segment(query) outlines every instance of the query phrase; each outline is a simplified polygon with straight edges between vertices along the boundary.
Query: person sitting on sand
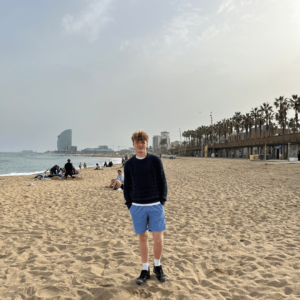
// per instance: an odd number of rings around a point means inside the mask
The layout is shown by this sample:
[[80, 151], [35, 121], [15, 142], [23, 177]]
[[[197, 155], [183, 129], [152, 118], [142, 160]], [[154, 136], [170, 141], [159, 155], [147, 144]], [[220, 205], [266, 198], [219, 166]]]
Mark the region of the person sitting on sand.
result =
[[123, 175], [121, 170], [118, 170], [118, 174], [116, 178], [112, 179], [110, 185], [106, 186], [106, 188], [111, 188], [116, 189], [120, 188], [123, 189], [124, 179], [124, 175]]
[[106, 161], [105, 160], [104, 167], [107, 167], [108, 166]]
[[59, 166], [56, 165], [54, 166], [50, 169], [50, 175], [57, 175], [55, 174], [59, 173]]
[[73, 171], [72, 169], [73, 175], [78, 175], [79, 173], [75, 167], [73, 165]]
[[48, 168], [43, 174], [39, 174], [34, 177], [36, 180], [40, 179], [40, 180], [44, 179], [48, 179], [49, 178], [47, 174], [45, 173], [50, 170]]
[[114, 162], [110, 161], [108, 167], [113, 167], [113, 163]]
[[99, 164], [97, 163], [96, 162], [96, 166], [94, 170], [102, 170]]
[[65, 165], [65, 178], [66, 180], [68, 176], [71, 176], [69, 177], [74, 178], [73, 175], [73, 166], [70, 159], [66, 160], [68, 161]]
[[85, 162], [84, 164], [84, 168], [88, 167], [87, 166]]

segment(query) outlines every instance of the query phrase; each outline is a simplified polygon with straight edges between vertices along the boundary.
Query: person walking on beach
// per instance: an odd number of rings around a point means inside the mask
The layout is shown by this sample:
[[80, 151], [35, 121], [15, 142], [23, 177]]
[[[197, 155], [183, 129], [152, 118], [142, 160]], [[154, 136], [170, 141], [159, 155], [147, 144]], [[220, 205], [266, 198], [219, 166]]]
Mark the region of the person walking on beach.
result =
[[81, 170], [82, 165], [80, 161], [79, 167]]
[[68, 161], [65, 165], [65, 179], [67, 179], [68, 175], [72, 178], [74, 178], [73, 175], [73, 166], [70, 159], [66, 160]]
[[147, 133], [142, 130], [140, 130], [133, 133], [132, 138], [133, 145], [135, 149], [136, 154], [125, 163], [124, 172], [124, 185], [123, 189], [124, 193], [125, 203], [130, 211], [134, 227], [135, 233], [139, 235], [139, 246], [142, 263], [143, 268], [140, 275], [136, 280], [136, 284], [140, 285], [144, 285], [147, 279], [150, 279], [150, 270], [148, 262], [148, 237], [147, 230], [152, 231], [154, 243], [153, 252], [154, 250], [154, 266], [153, 271], [160, 282], [164, 282], [167, 278], [160, 263], [163, 247], [163, 232], [166, 228], [164, 205], [167, 199], [167, 183], [162, 162], [160, 158], [154, 155], [147, 153], [147, 149], [149, 137]]

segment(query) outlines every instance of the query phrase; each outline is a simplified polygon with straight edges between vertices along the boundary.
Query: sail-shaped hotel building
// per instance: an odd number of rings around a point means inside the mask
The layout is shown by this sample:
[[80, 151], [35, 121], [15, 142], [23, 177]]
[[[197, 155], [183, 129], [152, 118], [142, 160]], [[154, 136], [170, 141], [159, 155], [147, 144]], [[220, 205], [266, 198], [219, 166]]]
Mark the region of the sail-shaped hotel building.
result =
[[72, 144], [72, 129], [70, 129], [63, 131], [58, 137], [57, 143], [57, 147], [58, 151], [67, 151], [71, 148]]

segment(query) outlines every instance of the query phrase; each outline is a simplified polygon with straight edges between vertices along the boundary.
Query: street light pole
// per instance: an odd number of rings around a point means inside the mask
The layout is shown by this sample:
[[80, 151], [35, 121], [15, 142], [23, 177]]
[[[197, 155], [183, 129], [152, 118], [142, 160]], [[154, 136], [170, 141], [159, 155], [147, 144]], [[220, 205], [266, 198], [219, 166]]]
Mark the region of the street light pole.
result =
[[212, 152], [214, 155], [213, 157], [215, 157], [214, 151], [214, 138], [213, 125], [213, 121], [212, 110], [210, 114], [211, 120], [212, 134]]

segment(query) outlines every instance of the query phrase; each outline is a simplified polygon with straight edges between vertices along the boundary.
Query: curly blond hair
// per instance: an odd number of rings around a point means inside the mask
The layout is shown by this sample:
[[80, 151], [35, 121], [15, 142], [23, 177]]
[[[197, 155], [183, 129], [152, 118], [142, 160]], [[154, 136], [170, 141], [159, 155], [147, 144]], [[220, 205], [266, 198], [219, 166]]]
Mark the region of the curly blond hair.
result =
[[141, 140], [142, 141], [146, 141], [148, 144], [149, 138], [149, 137], [147, 133], [145, 131], [141, 130], [138, 130], [134, 132], [131, 139], [132, 139], [133, 144], [135, 140], [137, 141]]

